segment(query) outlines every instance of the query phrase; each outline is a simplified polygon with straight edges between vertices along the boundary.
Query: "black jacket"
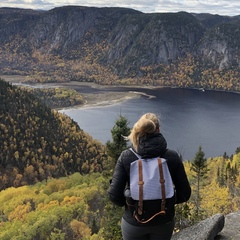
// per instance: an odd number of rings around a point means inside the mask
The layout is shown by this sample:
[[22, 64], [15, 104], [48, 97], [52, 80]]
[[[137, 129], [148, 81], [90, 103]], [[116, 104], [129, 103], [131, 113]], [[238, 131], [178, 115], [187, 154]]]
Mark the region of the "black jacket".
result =
[[[172, 220], [174, 216], [174, 204], [185, 202], [189, 199], [191, 194], [191, 190], [185, 171], [182, 161], [179, 156], [175, 151], [167, 149], [167, 143], [165, 139], [161, 133], [156, 133], [151, 135], [147, 135], [140, 139], [140, 142], [137, 153], [144, 159], [145, 158], [161, 157], [166, 159], [168, 166], [175, 188], [176, 196], [167, 203], [167, 216], [158, 216], [151, 221], [147, 225], [153, 225], [165, 223]], [[124, 193], [125, 188], [129, 185], [130, 169], [130, 164], [137, 159], [136, 155], [129, 149], [122, 152], [116, 164], [114, 173], [111, 182], [109, 191], [108, 191], [110, 199], [113, 203], [119, 206], [125, 206], [125, 211], [123, 217], [128, 223], [135, 225], [139, 225], [139, 224], [132, 215], [132, 211], [126, 204], [126, 199]], [[160, 210], [160, 206], [161, 200], [149, 200], [144, 203], [144, 209], [145, 211], [153, 214]]]

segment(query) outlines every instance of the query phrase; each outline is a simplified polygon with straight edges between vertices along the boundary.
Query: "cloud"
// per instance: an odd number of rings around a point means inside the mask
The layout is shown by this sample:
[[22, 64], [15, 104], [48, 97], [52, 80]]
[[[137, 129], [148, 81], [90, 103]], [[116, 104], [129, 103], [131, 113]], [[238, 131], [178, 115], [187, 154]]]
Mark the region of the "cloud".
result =
[[5, 0], [0, 2], [0, 7], [7, 7], [22, 8], [39, 9], [47, 9], [45, 10], [51, 9], [53, 5], [52, 6], [51, 0], [47, 1], [43, 0]]
[[43, 9], [48, 10], [56, 7], [68, 5], [86, 6], [105, 7], [123, 7], [130, 8], [141, 11], [146, 13], [161, 12], [177, 12], [182, 11], [200, 13], [207, 13], [232, 16], [239, 15], [240, 11], [240, 4], [239, 0], [180, 0], [151, 0], [147, 1], [139, 0], [1, 0], [0, 7], [15, 7], [22, 8]]

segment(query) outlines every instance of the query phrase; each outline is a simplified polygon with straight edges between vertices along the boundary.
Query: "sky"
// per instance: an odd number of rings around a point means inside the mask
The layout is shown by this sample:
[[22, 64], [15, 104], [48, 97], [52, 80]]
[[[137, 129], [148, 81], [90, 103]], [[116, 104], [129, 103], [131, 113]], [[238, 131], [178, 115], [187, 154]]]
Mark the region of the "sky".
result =
[[119, 7], [130, 8], [146, 13], [151, 13], [174, 12], [185, 11], [191, 13], [208, 13], [229, 16], [233, 16], [240, 15], [240, 0], [146, 0], [82, 0], [0, 0], [0, 7], [8, 7], [25, 8], [39, 10], [49, 10], [57, 7], [69, 5], [81, 6], [102, 7]]

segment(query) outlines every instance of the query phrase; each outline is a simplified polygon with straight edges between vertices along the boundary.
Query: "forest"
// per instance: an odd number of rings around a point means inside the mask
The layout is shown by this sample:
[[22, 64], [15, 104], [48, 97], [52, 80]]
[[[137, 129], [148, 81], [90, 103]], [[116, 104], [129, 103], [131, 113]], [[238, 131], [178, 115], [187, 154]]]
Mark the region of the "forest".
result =
[[[107, 191], [116, 161], [121, 151], [129, 147], [129, 143], [120, 136], [129, 134], [130, 130], [127, 119], [120, 115], [111, 131], [112, 135], [112, 140], [103, 145], [84, 132], [75, 122], [65, 115], [61, 114], [45, 105], [42, 99], [23, 88], [14, 86], [0, 79], [0, 151], [1, 171], [0, 180], [1, 184], [0, 201], [0, 239], [5, 240], [16, 239], [33, 240], [60, 240], [76, 239], [89, 240], [121, 240], [120, 221], [123, 209], [115, 206], [108, 199]], [[225, 155], [206, 159], [203, 150], [200, 145], [195, 157], [190, 161], [183, 161], [192, 189], [192, 196], [187, 203], [176, 205], [176, 223], [175, 232], [183, 229], [217, 213], [227, 214], [240, 209], [240, 147], [230, 156]]]
[[0, 79], [0, 139], [1, 144], [0, 149], [0, 162], [1, 166], [0, 189], [4, 189], [11, 186], [17, 187], [22, 185], [35, 183], [48, 178], [66, 176], [75, 172], [85, 173], [96, 172], [102, 172], [104, 167], [104, 161], [108, 161], [105, 153], [104, 146], [82, 130], [77, 123], [65, 115], [53, 110], [44, 104], [41, 99], [31, 93], [27, 90], [14, 86]]
[[84, 103], [83, 95], [82, 97], [76, 90], [60, 87], [42, 88], [39, 88], [25, 87], [26, 90], [37, 97], [47, 106], [53, 109], [63, 108], [68, 107], [85, 104]]

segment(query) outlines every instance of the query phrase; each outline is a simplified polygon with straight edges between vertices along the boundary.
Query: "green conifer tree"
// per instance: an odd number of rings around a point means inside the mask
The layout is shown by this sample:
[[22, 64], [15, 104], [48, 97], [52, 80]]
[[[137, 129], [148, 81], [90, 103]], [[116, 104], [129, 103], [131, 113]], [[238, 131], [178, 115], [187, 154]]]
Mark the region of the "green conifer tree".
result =
[[125, 138], [124, 137], [128, 136], [130, 133], [130, 129], [128, 126], [129, 123], [127, 118], [121, 115], [120, 115], [118, 119], [116, 120], [115, 124], [111, 130], [112, 138], [112, 143], [111, 141], [107, 141], [106, 145], [106, 149], [107, 153], [113, 160], [114, 164], [115, 164], [122, 151], [128, 148], [128, 144]]
[[196, 213], [196, 218], [197, 220], [200, 216], [200, 203], [201, 199], [200, 192], [200, 184], [201, 184], [203, 179], [205, 178], [208, 171], [207, 166], [207, 159], [205, 158], [205, 154], [202, 150], [202, 148], [200, 145], [199, 148], [191, 165], [191, 169], [195, 174], [194, 178], [196, 179], [196, 203], [195, 201], [196, 208], [195, 215]]
[[[121, 115], [120, 115], [118, 119], [116, 121], [111, 131], [112, 137], [112, 142], [108, 141], [106, 144], [106, 150], [108, 155], [111, 159], [112, 160], [109, 169], [113, 169], [122, 151], [128, 148], [128, 144], [124, 137], [124, 136], [128, 136], [130, 133], [130, 129], [128, 126], [129, 123], [127, 119]], [[104, 239], [114, 240], [118, 240], [122, 239], [121, 233], [120, 222], [123, 210], [123, 209], [116, 206], [112, 203], [109, 201], [107, 201], [105, 206], [105, 210], [104, 219], [105, 225], [103, 231], [103, 232]]]

